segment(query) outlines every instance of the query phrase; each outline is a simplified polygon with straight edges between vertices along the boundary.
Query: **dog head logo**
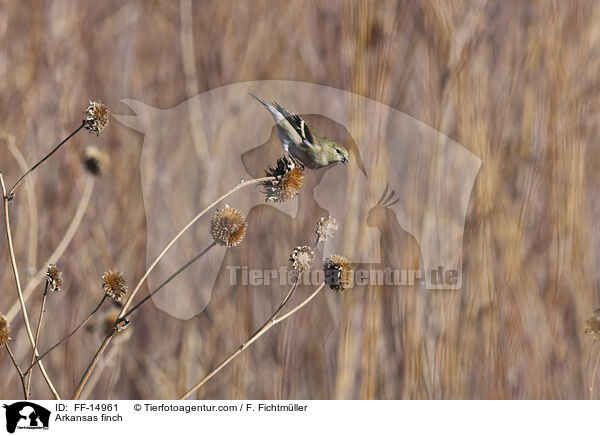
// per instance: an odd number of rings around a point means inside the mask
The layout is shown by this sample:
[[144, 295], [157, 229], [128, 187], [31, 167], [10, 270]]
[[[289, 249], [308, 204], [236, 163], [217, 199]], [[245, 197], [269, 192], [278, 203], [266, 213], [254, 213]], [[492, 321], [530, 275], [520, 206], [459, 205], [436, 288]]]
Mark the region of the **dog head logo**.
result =
[[43, 407], [31, 402], [24, 401], [20, 402], [17, 402], [10, 405], [4, 405], [6, 418], [6, 428], [8, 433], [14, 433], [17, 428], [22, 429], [48, 429], [49, 425], [50, 414], [51, 412]]
[[[335, 218], [339, 225], [339, 236], [325, 243], [323, 256], [341, 252], [357, 264], [388, 264], [392, 262], [381, 248], [409, 240], [418, 248], [425, 289], [456, 289], [462, 287], [462, 240], [468, 203], [481, 160], [465, 148], [434, 129], [403, 113], [378, 102], [341, 90], [320, 85], [289, 81], [258, 81], [233, 84], [205, 92], [171, 109], [156, 109], [136, 100], [122, 100], [136, 114], [115, 116], [118, 121], [144, 134], [144, 142], [141, 154], [141, 181], [147, 220], [147, 261], [151, 262], [168, 241], [202, 208], [243, 180], [264, 176], [262, 170], [283, 154], [280, 144], [267, 148], [270, 138], [277, 142], [272, 117], [247, 94], [255, 93], [267, 101], [276, 101], [303, 117], [319, 117], [344, 128], [348, 138], [338, 138], [350, 151], [350, 166], [336, 165], [319, 170], [313, 184], [301, 198], [281, 203], [267, 203], [284, 219], [299, 219], [308, 202]], [[168, 285], [177, 287], [178, 299], [168, 298], [168, 292], [157, 294], [154, 298], [155, 305], [176, 317], [187, 319], [201, 312], [207, 305], [227, 251], [226, 247], [215, 247]], [[212, 216], [209, 212], [196, 225], [197, 231], [188, 232], [170, 251], [149, 278], [149, 286], [153, 289], [210, 242], [208, 228]], [[259, 189], [245, 189], [237, 192], [217, 207], [223, 207], [226, 202], [246, 213], [266, 203]], [[411, 237], [397, 240], [389, 237], [390, 232]], [[389, 216], [385, 221], [377, 220], [378, 216]]]

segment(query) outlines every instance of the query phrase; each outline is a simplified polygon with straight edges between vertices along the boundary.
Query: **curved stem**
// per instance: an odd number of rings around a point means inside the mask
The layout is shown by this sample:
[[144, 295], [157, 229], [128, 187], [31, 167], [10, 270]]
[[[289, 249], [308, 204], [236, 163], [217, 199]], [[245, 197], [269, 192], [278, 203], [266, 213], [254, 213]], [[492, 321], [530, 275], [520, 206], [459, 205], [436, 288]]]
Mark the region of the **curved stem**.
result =
[[595, 382], [596, 374], [598, 367], [600, 363], [600, 345], [598, 348], [598, 355], [595, 362], [592, 373], [589, 389], [590, 396], [590, 400], [593, 400], [593, 389]]
[[38, 357], [32, 361], [31, 365], [26, 369], [25, 374], [29, 373], [33, 367], [45, 357], [52, 351], [66, 341], [71, 337], [92, 318], [93, 315], [100, 309], [107, 297], [105, 293], [99, 304], [92, 311], [73, 331], [63, 338], [58, 342], [43, 353]]
[[[41, 328], [43, 317], [44, 312], [45, 312], [47, 297], [49, 281], [47, 278], [45, 285], [38, 321], [36, 329], [35, 340], [36, 349], [39, 344], [39, 336]], [[32, 374], [27, 370], [27, 391], [29, 394], [30, 389]], [[33, 365], [36, 360], [35, 353], [32, 353], [31, 364], [29, 365]]]
[[[147, 269], [136, 285], [129, 296], [116, 320], [122, 319], [124, 314], [126, 314], [135, 296], [151, 272], [167, 252], [184, 233], [200, 218], [206, 213], [226, 198], [244, 187], [254, 184], [276, 179], [274, 177], [263, 177], [240, 183], [218, 198], [202, 210], [187, 223], [167, 244]], [[73, 400], [79, 399], [82, 391], [90, 376], [97, 364], [101, 356], [109, 344], [116, 332], [114, 329], [105, 339], [93, 357], [82, 377], [74, 393]]]
[[126, 313], [119, 319], [125, 319], [130, 316], [130, 315], [164, 287], [186, 269], [216, 245], [216, 242], [212, 242], [209, 246], [189, 261], [178, 270], [170, 276], [161, 284], [140, 301]]
[[322, 290], [326, 283], [322, 283], [308, 298], [304, 300], [298, 305], [281, 317], [277, 317], [277, 315], [291, 296], [297, 285], [299, 280], [299, 277], [284, 299], [284, 301], [269, 320], [243, 343], [228, 357], [212, 371], [203, 378], [180, 398], [178, 399], [182, 400], [186, 399], [221, 370], [226, 366], [240, 354], [249, 346], [275, 325], [281, 322], [302, 308], [318, 294]]
[[[90, 201], [95, 181], [95, 177], [87, 176], [82, 195], [73, 218], [61, 240], [51, 255], [46, 260], [43, 267], [32, 276], [27, 284], [23, 293], [24, 300], [27, 301], [33, 294], [37, 286], [44, 277], [48, 264], [56, 264], [69, 245], [73, 238], [82, 221]], [[14, 318], [19, 308], [18, 300], [13, 305], [6, 314], [6, 318], [10, 321]]]
[[[28, 261], [27, 265], [35, 265], [37, 257], [38, 225], [38, 215], [34, 184], [33, 180], [30, 179], [30, 183], [25, 185], [27, 197], [30, 221], [29, 219], [29, 230], [30, 234], [29, 238]], [[28, 168], [28, 164], [20, 150], [15, 146], [13, 137], [7, 138], [8, 148], [17, 162], [21, 171], [25, 172]]]
[[307, 304], [324, 288], [325, 284], [326, 283], [322, 283], [312, 294], [295, 307], [285, 314], [280, 317], [276, 318], [273, 323], [278, 323], [284, 320], [302, 308]]
[[155, 259], [138, 282], [124, 305], [120, 315], [126, 313], [134, 298], [137, 293], [151, 272], [166, 253], [183, 234], [200, 218], [211, 209], [226, 198], [244, 187], [266, 181], [276, 179], [273, 177], [264, 177], [247, 181], [239, 184], [224, 194], [207, 206], [188, 222], [167, 244]]
[[18, 373], [21, 383], [25, 400], [29, 399], [28, 398], [28, 390], [26, 387], [25, 377], [18, 364], [8, 344], [6, 342], [5, 347], [14, 366]]
[[[0, 173], [0, 183], [2, 188], [4, 207], [5, 228], [7, 236], [10, 260], [15, 280], [17, 291], [19, 301], [28, 338], [35, 355], [38, 355], [35, 342], [31, 328], [24, 300], [15, 256], [10, 223], [8, 205], [9, 201], [2, 173]], [[54, 397], [59, 400], [61, 399], [56, 389], [52, 383], [42, 363], [40, 361], [40, 370]]]
[[9, 192], [8, 196], [11, 200], [15, 190], [25, 177], [31, 173], [45, 161], [50, 157], [63, 145], [70, 139], [80, 130], [86, 125], [87, 121], [83, 120], [80, 126], [77, 128], [68, 136], [46, 155], [26, 172], [22, 175], [20, 179], [16, 182]]

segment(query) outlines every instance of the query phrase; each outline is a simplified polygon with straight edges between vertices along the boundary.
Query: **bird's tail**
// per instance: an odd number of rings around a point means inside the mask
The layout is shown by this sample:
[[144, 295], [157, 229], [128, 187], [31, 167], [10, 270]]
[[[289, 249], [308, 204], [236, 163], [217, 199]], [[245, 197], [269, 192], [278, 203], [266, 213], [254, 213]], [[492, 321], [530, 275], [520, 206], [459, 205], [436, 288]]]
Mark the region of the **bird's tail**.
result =
[[263, 101], [261, 98], [251, 93], [248, 94], [261, 103], [270, 113], [277, 123], [282, 120], [284, 119], [284, 117], [282, 113], [276, 109], [276, 107]]

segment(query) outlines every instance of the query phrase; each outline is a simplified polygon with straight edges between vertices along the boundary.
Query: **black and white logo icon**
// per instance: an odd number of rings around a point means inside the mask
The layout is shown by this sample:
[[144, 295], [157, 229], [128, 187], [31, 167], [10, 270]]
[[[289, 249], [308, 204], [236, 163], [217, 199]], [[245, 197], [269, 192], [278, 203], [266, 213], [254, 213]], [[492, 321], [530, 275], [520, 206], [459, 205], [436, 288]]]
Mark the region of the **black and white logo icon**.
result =
[[51, 412], [43, 407], [31, 402], [22, 401], [8, 405], [4, 405], [6, 417], [6, 428], [9, 433], [14, 433], [16, 429], [48, 429]]

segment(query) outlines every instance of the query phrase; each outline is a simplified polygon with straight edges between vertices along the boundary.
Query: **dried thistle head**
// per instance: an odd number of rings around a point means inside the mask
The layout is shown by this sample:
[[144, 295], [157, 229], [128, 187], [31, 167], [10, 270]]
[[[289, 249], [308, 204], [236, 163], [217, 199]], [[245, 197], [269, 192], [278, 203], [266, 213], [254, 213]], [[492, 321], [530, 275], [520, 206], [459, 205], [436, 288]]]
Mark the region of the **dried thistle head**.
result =
[[319, 221], [317, 222], [316, 227], [316, 234], [318, 235], [319, 241], [324, 241], [333, 239], [335, 232], [338, 228], [338, 225], [335, 219], [329, 216], [325, 217], [321, 217]]
[[327, 259], [324, 265], [325, 275], [325, 283], [330, 286], [331, 289], [341, 292], [352, 287], [353, 286], [352, 279], [352, 270], [349, 261], [346, 257], [338, 255], [333, 255]]
[[4, 315], [0, 313], [0, 347], [5, 345], [10, 339], [9, 330], [9, 326], [8, 322], [4, 316]]
[[227, 204], [224, 209], [218, 209], [215, 213], [211, 221], [211, 234], [215, 242], [220, 245], [229, 247], [233, 247], [239, 244], [244, 239], [247, 227], [246, 217], [239, 210], [229, 207]]
[[105, 272], [102, 278], [103, 284], [103, 289], [106, 295], [115, 301], [120, 304], [123, 297], [126, 293], [128, 288], [126, 279], [119, 271], [110, 270]]
[[592, 316], [586, 320], [586, 325], [584, 331], [585, 334], [595, 339], [600, 339], [600, 308], [594, 311]]
[[62, 290], [63, 281], [61, 272], [55, 264], [49, 264], [46, 271], [46, 277], [51, 290], [57, 292]]
[[84, 113], [86, 114], [85, 122], [85, 129], [91, 133], [95, 133], [98, 137], [108, 125], [109, 121], [110, 112], [107, 106], [103, 104], [99, 101], [90, 101], [88, 107]]
[[103, 174], [106, 170], [110, 163], [110, 159], [107, 154], [101, 151], [95, 146], [88, 146], [85, 150], [83, 156], [83, 162], [85, 167], [88, 172], [95, 176], [99, 176]]
[[312, 266], [314, 258], [314, 252], [310, 247], [306, 246], [300, 246], [295, 248], [292, 252], [290, 256], [290, 260], [294, 269], [301, 272], [304, 271], [309, 270]]
[[275, 177], [275, 179], [266, 181], [261, 183], [262, 191], [266, 196], [266, 201], [282, 202], [293, 198], [297, 196], [301, 188], [304, 175], [302, 169], [296, 166], [292, 160], [287, 157], [278, 159], [275, 167], [269, 167], [265, 172], [268, 177]]

